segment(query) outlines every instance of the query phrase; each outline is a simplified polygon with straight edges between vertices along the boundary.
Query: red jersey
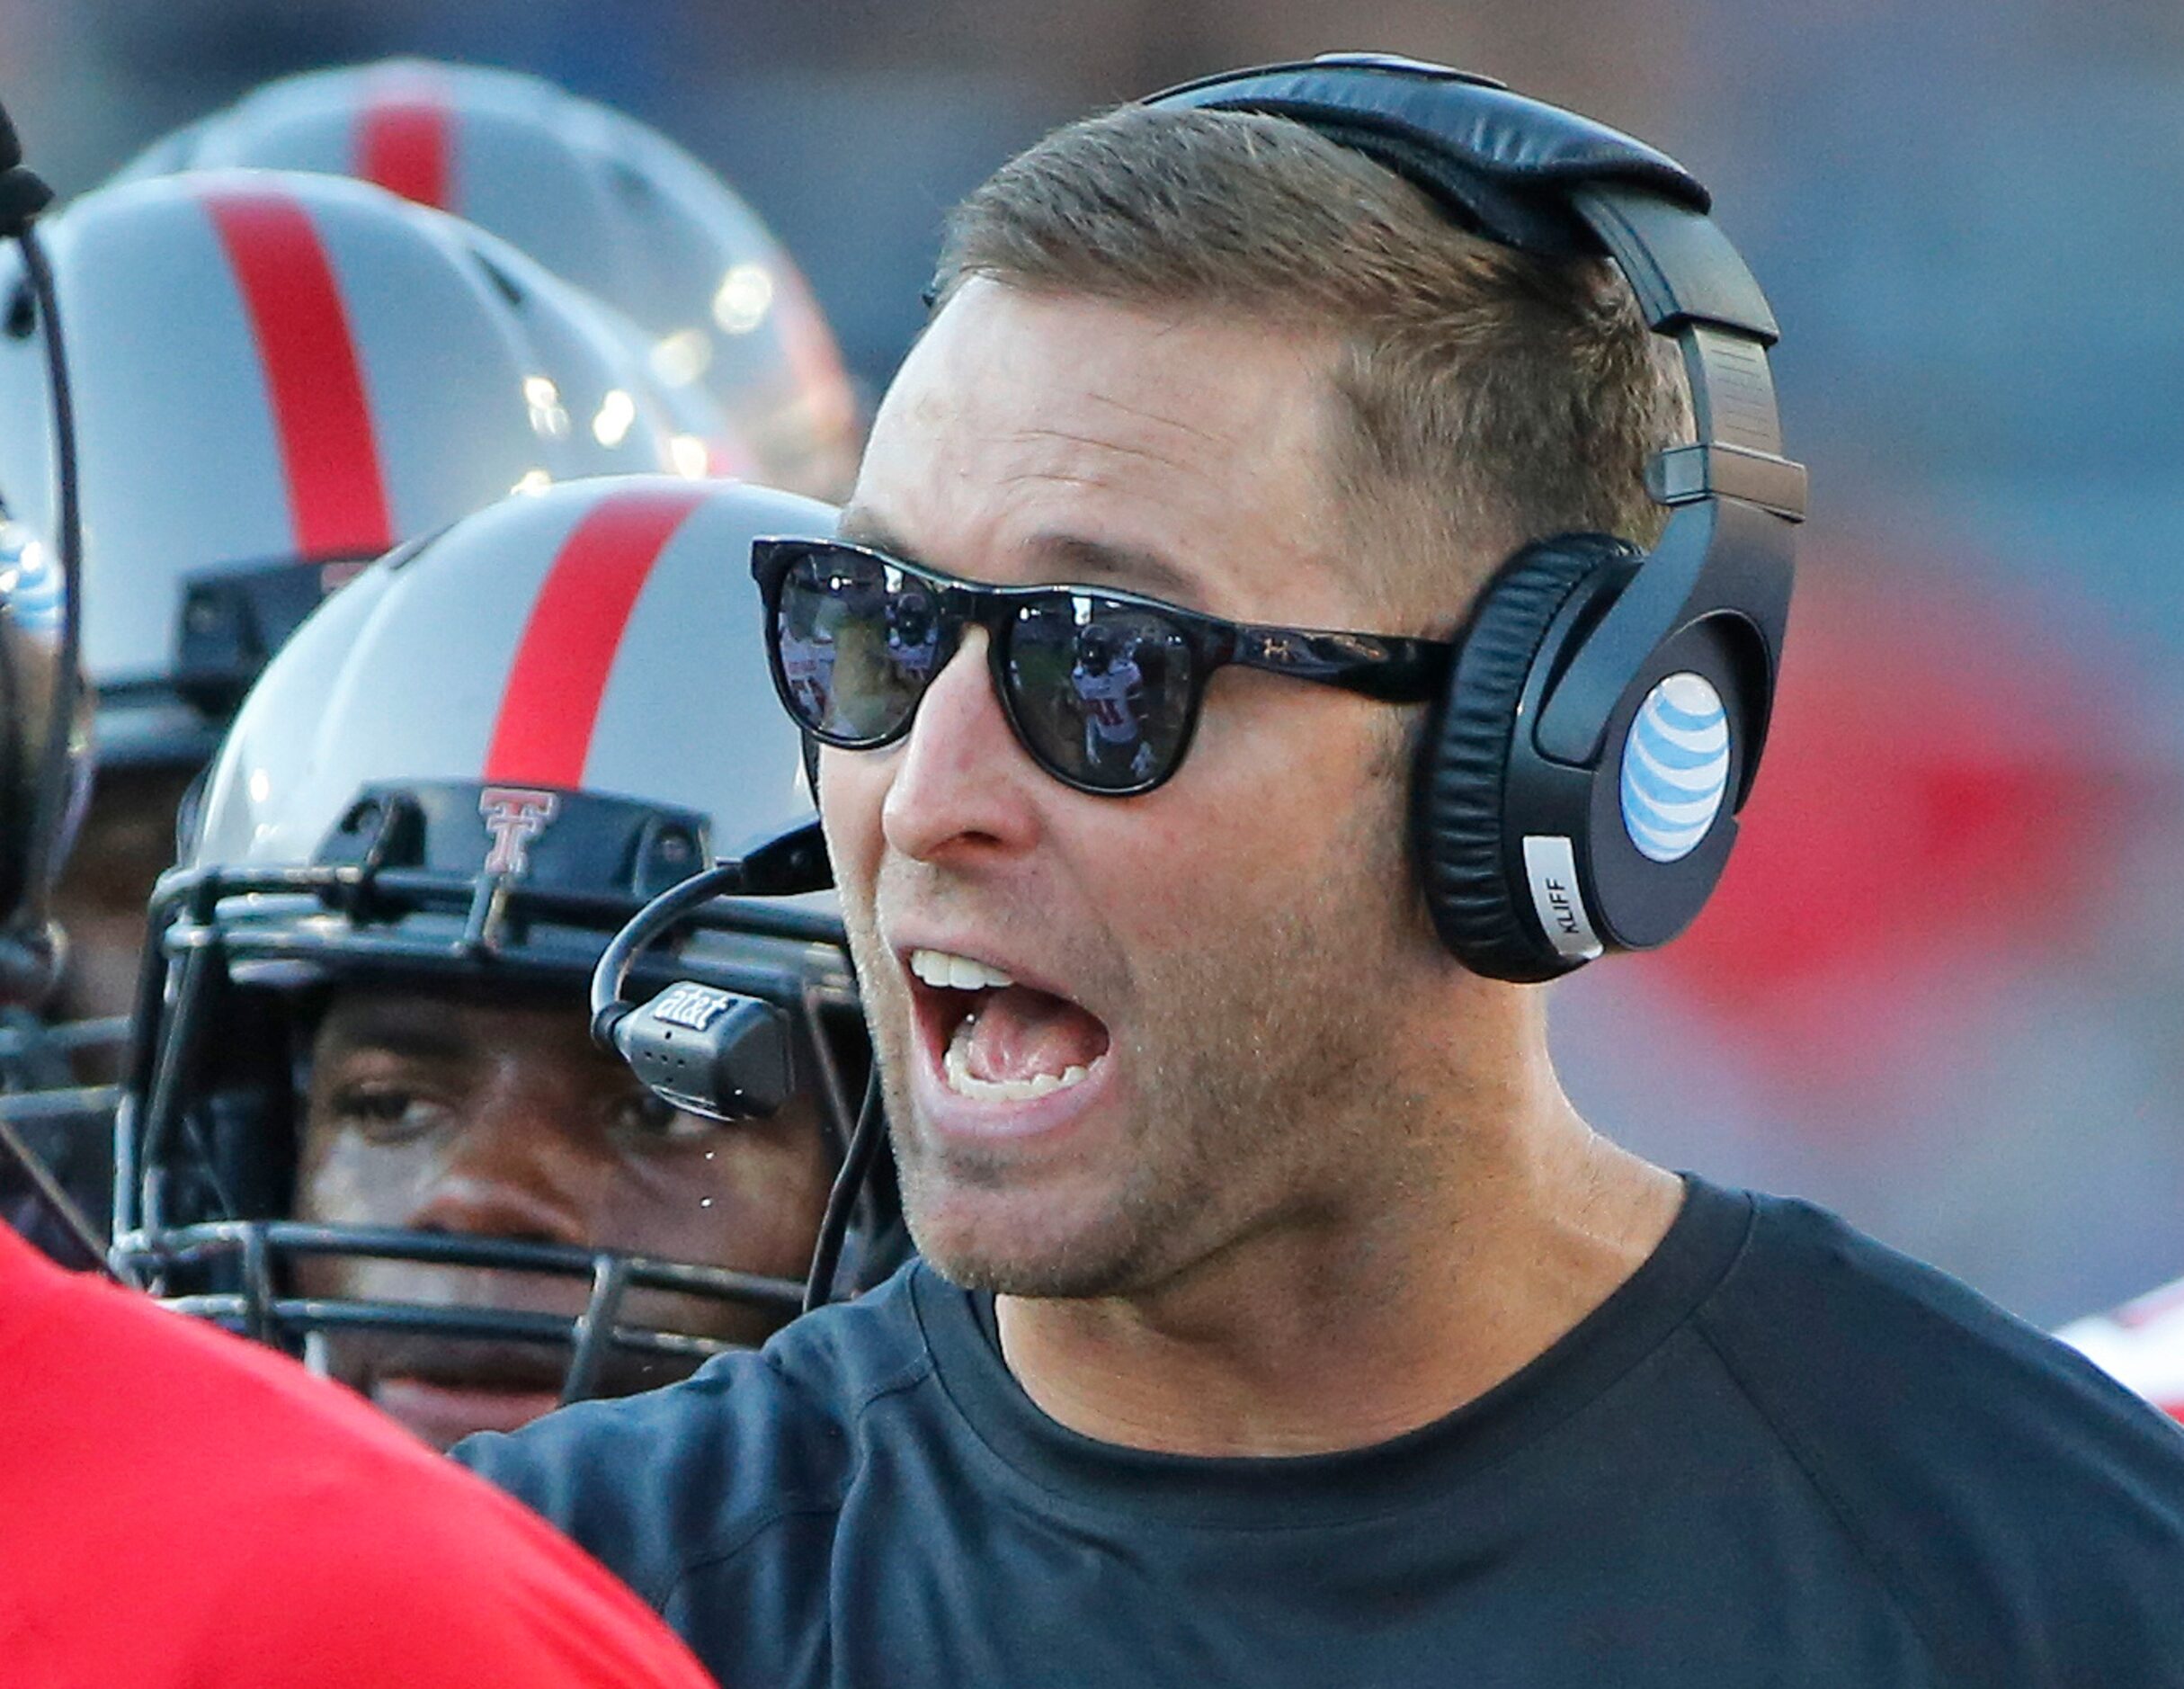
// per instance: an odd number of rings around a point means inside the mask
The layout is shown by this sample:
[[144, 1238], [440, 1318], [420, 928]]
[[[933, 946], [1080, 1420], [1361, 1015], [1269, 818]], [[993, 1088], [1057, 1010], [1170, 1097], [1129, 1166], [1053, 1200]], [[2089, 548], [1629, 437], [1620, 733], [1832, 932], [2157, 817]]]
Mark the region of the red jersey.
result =
[[2184, 1421], [2184, 1279], [2140, 1297], [2110, 1313], [2081, 1319], [2055, 1334], [2064, 1341], [2073, 1345], [2121, 1382], [2174, 1417]]
[[59, 1269], [0, 1227], [0, 1676], [11, 1689], [433, 1689], [519, 1684], [531, 1689], [707, 1689], [711, 1681], [635, 1595], [520, 1506], [423, 1448], [364, 1403], [277, 1354], [165, 1309], [121, 1288]]

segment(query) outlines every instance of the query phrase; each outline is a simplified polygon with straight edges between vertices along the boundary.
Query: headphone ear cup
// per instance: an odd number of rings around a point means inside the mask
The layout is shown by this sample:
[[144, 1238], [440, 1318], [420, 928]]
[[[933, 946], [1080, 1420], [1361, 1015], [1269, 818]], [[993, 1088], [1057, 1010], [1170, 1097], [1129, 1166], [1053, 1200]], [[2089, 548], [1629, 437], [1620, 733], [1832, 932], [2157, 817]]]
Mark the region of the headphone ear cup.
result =
[[1573, 594], [1605, 564], [1621, 564], [1637, 554], [1626, 543], [1601, 535], [1569, 535], [1532, 544], [1512, 557], [1483, 590], [1459, 645], [1445, 696], [1423, 739], [1413, 790], [1413, 834], [1427, 907], [1442, 942], [1470, 970], [1489, 978], [1528, 984], [1551, 979], [1580, 965], [1547, 945], [1525, 923], [1525, 889], [1507, 866], [1505, 781], [1520, 708], [1548, 631]]

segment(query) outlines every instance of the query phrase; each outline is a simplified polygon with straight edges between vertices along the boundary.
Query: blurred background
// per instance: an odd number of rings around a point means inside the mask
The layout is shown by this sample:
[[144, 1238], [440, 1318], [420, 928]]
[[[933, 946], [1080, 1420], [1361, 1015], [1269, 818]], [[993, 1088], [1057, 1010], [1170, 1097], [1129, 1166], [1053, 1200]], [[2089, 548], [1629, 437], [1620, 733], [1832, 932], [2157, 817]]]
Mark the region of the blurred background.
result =
[[87, 188], [155, 136], [288, 70], [406, 52], [528, 68], [650, 120], [727, 174], [801, 260], [868, 394], [881, 386], [913, 334], [942, 210], [1012, 151], [1070, 116], [1209, 69], [1345, 47], [1377, 47], [1466, 65], [1631, 130], [1679, 156], [1716, 190], [1722, 220], [1766, 283], [1787, 333], [1777, 363], [1791, 450], [1812, 465], [1814, 492], [1776, 742], [1724, 891], [1687, 939], [1655, 956], [1609, 963], [1559, 988], [1556, 1034], [1572, 1092], [1598, 1124], [1656, 1159], [1818, 1200], [2045, 1323], [2091, 1309], [2184, 1271], [2184, 10], [2165, 0], [1524, 0], [1524, 4], [1272, 0], [0, 0], [0, 86], [39, 169], [66, 194]]

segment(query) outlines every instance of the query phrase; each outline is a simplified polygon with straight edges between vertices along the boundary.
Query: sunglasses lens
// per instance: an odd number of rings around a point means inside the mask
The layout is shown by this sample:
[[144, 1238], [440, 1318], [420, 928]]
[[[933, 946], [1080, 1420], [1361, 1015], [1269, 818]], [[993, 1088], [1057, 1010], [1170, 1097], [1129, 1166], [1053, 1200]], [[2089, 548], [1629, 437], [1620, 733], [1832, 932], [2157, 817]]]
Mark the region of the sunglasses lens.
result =
[[1015, 622], [1009, 643], [1008, 673], [1015, 715], [1028, 745], [1049, 766], [1082, 786], [1102, 791], [1130, 791], [1157, 783], [1172, 773], [1190, 726], [1193, 674], [1190, 648], [1181, 630], [1157, 612], [1082, 594], [1027, 608]]
[[776, 657], [783, 690], [800, 725], [820, 738], [843, 746], [876, 743], [897, 732], [908, 719], [941, 660], [940, 605], [926, 584], [875, 559], [847, 551], [816, 550], [797, 558], [782, 576], [773, 629]]

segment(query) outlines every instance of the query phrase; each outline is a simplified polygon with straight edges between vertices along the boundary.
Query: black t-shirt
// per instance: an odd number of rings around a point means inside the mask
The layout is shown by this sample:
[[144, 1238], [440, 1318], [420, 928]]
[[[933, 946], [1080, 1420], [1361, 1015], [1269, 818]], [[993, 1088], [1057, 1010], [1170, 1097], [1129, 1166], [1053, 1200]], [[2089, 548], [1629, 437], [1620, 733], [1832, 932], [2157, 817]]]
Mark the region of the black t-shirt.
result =
[[632, 1399], [574, 1407], [513, 1435], [473, 1438], [458, 1456], [532, 1504], [637, 1587], [728, 1685], [1476, 1685], [1483, 1689], [1723, 1689], [2184, 1685], [2184, 1434], [2059, 1345], [1810, 1206], [1690, 1183], [1683, 1211], [1655, 1255], [1577, 1329], [1504, 1384], [1431, 1426], [1364, 1451], [1278, 1460], [1203, 1460], [1134, 1452], [1079, 1437], [1042, 1415], [1007, 1371], [977, 1300], [915, 1263], [866, 1299], [796, 1321], [759, 1354], [721, 1357], [687, 1382]]

